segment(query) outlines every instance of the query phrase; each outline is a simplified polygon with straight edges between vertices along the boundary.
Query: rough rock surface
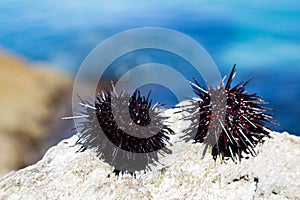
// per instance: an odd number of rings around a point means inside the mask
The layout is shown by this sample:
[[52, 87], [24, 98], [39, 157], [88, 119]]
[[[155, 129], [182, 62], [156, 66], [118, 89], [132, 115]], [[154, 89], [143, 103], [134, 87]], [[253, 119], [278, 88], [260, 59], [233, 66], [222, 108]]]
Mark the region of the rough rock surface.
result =
[[170, 165], [158, 170], [139, 175], [136, 179], [128, 175], [118, 178], [113, 175], [113, 168], [94, 157], [91, 151], [76, 153], [79, 147], [74, 145], [77, 136], [64, 140], [56, 146], [52, 147], [38, 163], [15, 172], [10, 173], [0, 179], [0, 199], [117, 199], [300, 199], [300, 138], [286, 133], [280, 133], [272, 132], [272, 137], [256, 148], [258, 155], [241, 161], [237, 164], [230, 160], [223, 163], [214, 161], [208, 153], [203, 160], [199, 144], [192, 144], [185, 153]]
[[43, 149], [45, 142], [50, 137], [50, 132], [58, 125], [57, 121], [68, 112], [69, 113], [68, 107], [70, 107], [70, 103], [66, 104], [66, 99], [69, 103], [72, 89], [72, 81], [70, 77], [56, 72], [41, 64], [32, 64], [19, 57], [0, 51], [0, 139], [1, 143], [0, 148], [0, 176], [12, 171], [33, 163], [45, 153], [46, 149]]

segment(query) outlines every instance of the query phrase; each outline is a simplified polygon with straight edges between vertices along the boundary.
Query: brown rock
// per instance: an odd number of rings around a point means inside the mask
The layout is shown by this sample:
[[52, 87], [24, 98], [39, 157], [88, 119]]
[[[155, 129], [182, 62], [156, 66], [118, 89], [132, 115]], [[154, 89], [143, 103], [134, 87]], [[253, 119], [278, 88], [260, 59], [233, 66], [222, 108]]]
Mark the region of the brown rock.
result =
[[20, 168], [33, 162], [40, 157], [45, 150], [43, 146], [49, 137], [50, 130], [56, 129], [55, 122], [68, 112], [70, 113], [72, 82], [71, 78], [65, 75], [60, 74], [44, 66], [35, 66], [18, 57], [9, 55], [0, 51], [0, 139], [1, 143], [0, 148], [0, 177], [11, 170]]

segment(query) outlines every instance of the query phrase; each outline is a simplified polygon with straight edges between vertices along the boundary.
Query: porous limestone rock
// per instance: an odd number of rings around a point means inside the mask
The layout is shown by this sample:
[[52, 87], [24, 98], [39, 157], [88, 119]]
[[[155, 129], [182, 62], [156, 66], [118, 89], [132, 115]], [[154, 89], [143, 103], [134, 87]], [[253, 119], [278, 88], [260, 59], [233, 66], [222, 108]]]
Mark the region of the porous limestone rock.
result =
[[80, 147], [73, 144], [77, 141], [77, 136], [61, 141], [58, 145], [50, 148], [41, 160], [35, 164], [20, 170], [11, 172], [0, 179], [0, 199], [36, 199], [40, 200], [47, 199], [232, 199], [300, 199], [300, 138], [286, 133], [279, 133], [273, 132], [270, 138], [256, 148], [258, 156], [244, 159], [239, 164], [229, 160], [222, 163], [217, 159], [216, 163], [208, 153], [202, 160], [202, 151], [199, 151], [201, 144], [191, 144], [184, 154], [169, 165], [158, 170], [138, 175], [136, 179], [129, 175], [118, 178], [114, 176], [112, 167], [96, 158], [92, 151], [76, 152]]

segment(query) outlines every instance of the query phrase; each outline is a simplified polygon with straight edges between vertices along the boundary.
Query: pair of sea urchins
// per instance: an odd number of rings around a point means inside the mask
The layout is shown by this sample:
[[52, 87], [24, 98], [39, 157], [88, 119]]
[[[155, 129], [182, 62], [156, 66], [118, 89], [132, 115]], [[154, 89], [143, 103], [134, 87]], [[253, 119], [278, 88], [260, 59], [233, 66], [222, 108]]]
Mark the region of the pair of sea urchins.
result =
[[[152, 101], [149, 99], [150, 91], [147, 97], [141, 95], [138, 89], [131, 95], [123, 92], [119, 95], [114, 89], [113, 92], [109, 91], [103, 91], [96, 96], [96, 100], [92, 102], [81, 100], [81, 104], [84, 108], [80, 112], [85, 120], [77, 127], [79, 134], [79, 139], [76, 144], [82, 144], [82, 150], [89, 148], [95, 148], [99, 158], [115, 167], [115, 174], [124, 173], [135, 174], [136, 171], [146, 170], [150, 170], [149, 164], [158, 162], [157, 150], [162, 150], [162, 153], [170, 153], [169, 149], [166, 147], [169, 142], [169, 134], [174, 134], [173, 130], [163, 123], [166, 117], [161, 117], [162, 105], [156, 104], [151, 107]], [[199, 84], [197, 80], [190, 82], [195, 93], [199, 98], [196, 102], [196, 106], [182, 109], [195, 115], [186, 119], [198, 118], [197, 122], [192, 123], [191, 127], [196, 128], [196, 133], [193, 137], [194, 142], [204, 143], [211, 138], [216, 138], [212, 143], [212, 155], [215, 160], [219, 156], [222, 160], [225, 158], [231, 158], [234, 160], [243, 158], [243, 153], [256, 155], [254, 148], [265, 136], [269, 136], [271, 129], [266, 126], [265, 122], [276, 124], [269, 112], [274, 110], [261, 106], [267, 103], [255, 93], [249, 95], [246, 90], [246, 85], [252, 80], [244, 81], [231, 88], [231, 83], [236, 73], [236, 69], [234, 65], [226, 84], [222, 82], [218, 88], [212, 88], [206, 89]], [[139, 126], [144, 126], [152, 125], [151, 131], [160, 128], [158, 132], [149, 134], [139, 130], [139, 138], [126, 133], [122, 127], [126, 126], [128, 131], [133, 132], [137, 132], [133, 125], [131, 128], [132, 121]], [[126, 108], [130, 115], [131, 120], [125, 120], [121, 117], [127, 114]], [[120, 109], [121, 106], [126, 109]], [[115, 121], [118, 117], [118, 123]]]

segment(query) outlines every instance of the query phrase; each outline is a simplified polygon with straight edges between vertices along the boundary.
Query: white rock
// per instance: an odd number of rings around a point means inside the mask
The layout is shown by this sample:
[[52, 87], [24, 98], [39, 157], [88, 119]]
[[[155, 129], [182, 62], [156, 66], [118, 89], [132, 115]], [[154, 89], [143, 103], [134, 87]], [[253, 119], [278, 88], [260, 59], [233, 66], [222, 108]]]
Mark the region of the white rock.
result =
[[0, 199], [254, 199], [300, 199], [300, 147], [300, 138], [286, 133], [273, 133], [271, 139], [267, 140], [264, 144], [257, 147], [258, 156], [243, 160], [238, 165], [229, 160], [225, 163], [216, 162], [208, 155], [201, 159], [202, 153], [199, 149], [199, 144], [192, 145], [183, 156], [171, 165], [160, 170], [141, 175], [136, 179], [128, 175], [118, 179], [112, 174], [113, 168], [99, 160], [87, 151], [77, 154], [78, 146], [73, 146], [78, 136], [72, 137], [61, 142], [47, 152], [43, 159], [34, 165], [27, 167], [16, 172], [11, 172], [0, 180]]
[[136, 179], [127, 174], [120, 178], [116, 178], [112, 172], [113, 168], [95, 157], [91, 151], [76, 153], [80, 146], [74, 146], [77, 136], [61, 141], [57, 146], [52, 147], [38, 163], [15, 172], [10, 173], [0, 179], [0, 199], [110, 199], [225, 199], [300, 199], [300, 138], [286, 133], [280, 133], [272, 132], [272, 137], [263, 144], [256, 147], [258, 155], [241, 161], [238, 165], [229, 160], [224, 163], [212, 160], [212, 156], [208, 154], [202, 159], [201, 144], [192, 144], [183, 155], [170, 165], [159, 170], [142, 174]]

